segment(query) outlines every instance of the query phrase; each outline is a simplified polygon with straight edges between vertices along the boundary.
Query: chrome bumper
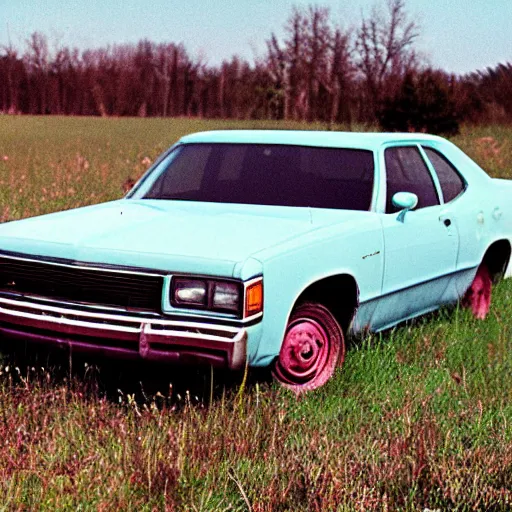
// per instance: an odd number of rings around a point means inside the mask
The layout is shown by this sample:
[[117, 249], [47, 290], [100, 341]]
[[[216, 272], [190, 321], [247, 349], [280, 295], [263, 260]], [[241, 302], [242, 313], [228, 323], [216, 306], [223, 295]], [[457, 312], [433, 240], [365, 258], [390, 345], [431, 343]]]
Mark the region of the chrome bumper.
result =
[[247, 332], [244, 328], [190, 321], [176, 321], [137, 313], [115, 314], [104, 310], [84, 309], [70, 305], [52, 305], [26, 299], [15, 299], [0, 297], [0, 336], [52, 344], [64, 345], [75, 351], [92, 352], [117, 357], [138, 358], [179, 363], [204, 363], [236, 369], [244, 367], [246, 360]]

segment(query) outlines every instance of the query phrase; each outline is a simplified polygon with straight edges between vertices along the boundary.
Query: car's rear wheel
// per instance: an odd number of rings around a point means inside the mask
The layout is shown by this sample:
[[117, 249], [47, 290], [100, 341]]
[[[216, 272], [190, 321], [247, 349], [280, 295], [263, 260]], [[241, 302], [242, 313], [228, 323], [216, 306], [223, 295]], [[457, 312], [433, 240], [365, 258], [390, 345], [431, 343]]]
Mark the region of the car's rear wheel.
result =
[[345, 349], [344, 338], [340, 326], [330, 311], [323, 305], [313, 302], [300, 304], [292, 313], [286, 331], [278, 359], [276, 360], [273, 372], [275, 378], [283, 385], [298, 393], [318, 388], [327, 382], [333, 374], [338, 363], [343, 361]]
[[464, 295], [462, 302], [463, 307], [469, 308], [477, 319], [484, 319], [487, 315], [490, 309], [492, 290], [492, 279], [488, 267], [484, 262], [479, 267], [472, 283]]

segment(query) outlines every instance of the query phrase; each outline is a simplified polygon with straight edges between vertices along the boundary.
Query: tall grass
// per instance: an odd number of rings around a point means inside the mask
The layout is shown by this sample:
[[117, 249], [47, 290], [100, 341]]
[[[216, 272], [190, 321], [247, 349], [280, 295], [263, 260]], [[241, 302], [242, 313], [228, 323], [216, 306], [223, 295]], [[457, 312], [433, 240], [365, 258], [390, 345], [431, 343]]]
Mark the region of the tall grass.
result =
[[[272, 511], [351, 510], [512, 510], [512, 285], [508, 280], [495, 287], [492, 312], [485, 321], [477, 321], [465, 310], [450, 308], [385, 333], [352, 341], [344, 366], [326, 386], [299, 399], [265, 379], [251, 376], [245, 386], [238, 387], [244, 376], [228, 377], [207, 371], [186, 371], [164, 367], [123, 366], [113, 361], [86, 367], [83, 360], [73, 360], [73, 369], [58, 359], [60, 367], [49, 366], [44, 358], [24, 366], [6, 356], [0, 373], [0, 510], [235, 510]], [[40, 118], [0, 118], [0, 208], [5, 220], [120, 197], [123, 180], [142, 174], [150, 160], [185, 132], [222, 127], [255, 127], [257, 123], [209, 122], [195, 120]], [[465, 130], [455, 141], [494, 175], [510, 176], [512, 130], [494, 127]], [[479, 149], [489, 143], [499, 150]]]

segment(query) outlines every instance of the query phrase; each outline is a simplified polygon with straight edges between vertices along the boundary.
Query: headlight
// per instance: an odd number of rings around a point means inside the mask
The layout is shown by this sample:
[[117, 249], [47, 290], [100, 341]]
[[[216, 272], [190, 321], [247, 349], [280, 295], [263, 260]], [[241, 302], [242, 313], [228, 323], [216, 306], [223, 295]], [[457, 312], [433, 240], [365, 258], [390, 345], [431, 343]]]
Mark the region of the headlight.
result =
[[215, 311], [236, 313], [241, 315], [242, 311], [242, 283], [233, 281], [225, 281], [210, 279], [200, 279], [180, 277], [174, 277], [172, 281], [171, 290], [171, 303], [174, 307], [193, 308], [203, 309]]
[[201, 307], [207, 305], [207, 296], [208, 288], [207, 281], [186, 279], [177, 279], [174, 284], [174, 300], [177, 304], [184, 305], [189, 305]]
[[214, 283], [214, 288], [212, 304], [215, 309], [228, 309], [236, 312], [239, 311], [240, 301], [240, 286], [236, 283], [220, 282], [218, 283]]

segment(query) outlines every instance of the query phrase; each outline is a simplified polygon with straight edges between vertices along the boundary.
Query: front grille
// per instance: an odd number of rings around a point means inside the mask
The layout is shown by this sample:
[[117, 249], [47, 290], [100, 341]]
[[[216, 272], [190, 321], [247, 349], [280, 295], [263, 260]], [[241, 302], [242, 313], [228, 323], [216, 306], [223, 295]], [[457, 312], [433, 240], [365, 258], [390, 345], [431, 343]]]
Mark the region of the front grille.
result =
[[12, 258], [1, 256], [0, 261], [0, 291], [24, 294], [31, 294], [53, 299], [117, 307], [138, 309], [157, 312], [161, 311], [161, 298], [164, 276], [80, 267], [71, 265], [60, 265], [53, 263]]

